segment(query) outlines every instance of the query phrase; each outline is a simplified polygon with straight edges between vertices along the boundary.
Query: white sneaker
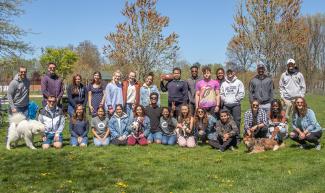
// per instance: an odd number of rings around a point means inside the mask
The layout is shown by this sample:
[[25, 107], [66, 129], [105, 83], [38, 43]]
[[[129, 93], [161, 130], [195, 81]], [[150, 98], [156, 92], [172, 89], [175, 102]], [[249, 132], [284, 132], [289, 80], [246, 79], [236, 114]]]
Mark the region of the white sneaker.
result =
[[307, 144], [303, 144], [298, 147], [301, 149], [306, 149], [307, 148]]
[[316, 145], [315, 149], [317, 150], [321, 150], [321, 144], [317, 144], [319, 145]]

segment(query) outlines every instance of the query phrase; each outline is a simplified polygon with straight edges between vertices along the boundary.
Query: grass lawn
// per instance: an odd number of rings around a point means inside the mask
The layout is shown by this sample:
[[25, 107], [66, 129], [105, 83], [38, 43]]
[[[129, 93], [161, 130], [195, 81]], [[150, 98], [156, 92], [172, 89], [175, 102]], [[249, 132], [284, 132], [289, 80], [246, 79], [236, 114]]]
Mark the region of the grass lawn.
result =
[[[22, 141], [20, 146], [10, 151], [6, 150], [4, 144], [6, 129], [2, 127], [0, 131], [1, 138], [0, 147], [0, 192], [6, 193], [13, 192], [124, 192], [153, 192], [175, 193], [182, 192], [245, 192], [249, 193], [256, 192], [260, 193], [271, 192], [296, 192], [325, 193], [325, 145], [322, 141], [323, 147], [322, 151], [298, 149], [290, 140], [286, 141], [287, 147], [275, 152], [268, 152], [252, 155], [247, 154], [242, 143], [237, 151], [227, 151], [223, 153], [213, 150], [208, 146], [199, 146], [193, 149], [185, 149], [174, 146], [152, 145], [145, 147], [118, 147], [111, 145], [100, 148], [95, 147], [92, 143], [86, 149], [74, 148], [69, 145], [68, 127], [65, 128], [64, 142], [65, 146], [60, 150], [51, 149], [45, 151], [40, 149], [34, 151], [26, 148]], [[316, 113], [318, 120], [323, 127], [325, 126], [325, 96], [308, 96], [307, 101], [309, 105]], [[248, 107], [248, 102], [246, 98], [242, 106], [243, 113]], [[40, 137], [35, 137], [35, 143], [38, 148], [41, 146]], [[165, 97], [162, 104], [166, 104]]]

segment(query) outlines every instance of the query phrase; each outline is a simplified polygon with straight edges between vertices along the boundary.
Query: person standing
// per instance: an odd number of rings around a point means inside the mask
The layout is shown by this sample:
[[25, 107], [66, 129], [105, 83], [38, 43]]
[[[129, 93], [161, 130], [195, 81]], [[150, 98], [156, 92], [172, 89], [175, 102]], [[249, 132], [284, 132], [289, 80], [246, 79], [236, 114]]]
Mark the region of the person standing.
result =
[[224, 82], [221, 86], [220, 91], [221, 100], [222, 100], [224, 104], [223, 109], [227, 109], [232, 116], [234, 121], [236, 122], [237, 128], [240, 128], [241, 120], [241, 102], [244, 98], [245, 94], [244, 84], [237, 77], [234, 72], [230, 69], [228, 70], [227, 71], [227, 75]]
[[260, 108], [264, 110], [268, 115], [269, 113], [271, 103], [273, 100], [274, 91], [274, 86], [273, 81], [271, 77], [266, 75], [265, 72], [265, 68], [264, 64], [261, 63], [257, 65], [257, 75], [250, 81], [249, 86], [249, 99], [251, 104], [254, 99], [258, 100], [260, 104]]
[[122, 86], [121, 81], [120, 83], [121, 77], [121, 72], [118, 70], [114, 72], [112, 81], [108, 84], [107, 85], [105, 90], [106, 96], [106, 101], [105, 109], [109, 111], [115, 111], [117, 105], [123, 105], [123, 101]]
[[145, 109], [145, 114], [149, 117], [150, 121], [150, 130], [146, 135], [149, 145], [151, 143], [154, 143], [161, 144], [162, 140], [162, 132], [160, 126], [160, 118], [162, 111], [162, 109], [157, 105], [158, 97], [159, 97], [158, 93], [154, 93], [156, 92], [150, 94], [150, 106], [147, 106]]
[[98, 71], [93, 73], [93, 79], [91, 83], [88, 87], [88, 102], [90, 113], [93, 116], [91, 117], [95, 117], [97, 116], [98, 108], [104, 106], [105, 96], [104, 88], [103, 85], [101, 77], [101, 73]]
[[82, 78], [81, 75], [78, 74], [74, 76], [73, 75], [72, 84], [68, 86], [67, 90], [68, 102], [68, 113], [70, 117], [72, 117], [74, 113], [75, 107], [80, 103], [85, 111], [86, 107], [88, 95], [86, 87], [80, 82], [82, 82]]
[[220, 108], [220, 100], [219, 89], [220, 89], [218, 81], [211, 79], [211, 68], [206, 66], [202, 68], [203, 78], [203, 79], [197, 82], [196, 87], [196, 98], [195, 96], [196, 104], [196, 108], [201, 108], [205, 110], [211, 114], [212, 116], [216, 117], [216, 114], [219, 112]]
[[160, 86], [162, 92], [167, 92], [168, 90], [168, 108], [171, 110], [173, 103], [176, 107], [174, 117], [176, 117], [179, 115], [180, 107], [183, 104], [187, 104], [188, 100], [188, 85], [186, 81], [181, 80], [181, 69], [177, 67], [173, 69], [173, 77], [174, 79], [164, 84], [163, 80], [162, 78]]
[[29, 100], [30, 82], [28, 78], [27, 77], [27, 71], [26, 67], [21, 66], [19, 69], [19, 72], [18, 72], [10, 83], [8, 89], [7, 95], [10, 107], [9, 112], [10, 114], [17, 113], [23, 113], [27, 118], [28, 116], [28, 108]]
[[198, 75], [198, 70], [199, 70], [198, 66], [195, 66], [195, 65], [190, 68], [191, 72], [191, 76], [190, 77], [187, 81], [188, 87], [188, 94], [189, 104], [192, 114], [192, 116], [194, 116], [195, 108], [196, 110], [195, 102], [195, 98], [196, 92], [195, 88], [196, 84], [199, 80], [200, 79]]
[[157, 86], [153, 84], [154, 76], [154, 74], [153, 73], [149, 73], [146, 77], [145, 82], [140, 89], [140, 105], [143, 105], [141, 106], [146, 107], [150, 105], [150, 94], [154, 92], [156, 92], [158, 95], [158, 100], [157, 105], [160, 106], [160, 96], [159, 91]]
[[291, 113], [292, 113], [292, 109], [294, 102], [295, 98], [300, 97], [304, 97], [306, 90], [306, 86], [304, 77], [302, 73], [300, 73], [297, 67], [294, 59], [289, 59], [287, 62], [287, 71], [282, 74], [279, 82], [280, 94], [281, 98], [283, 102], [286, 107], [286, 117], [289, 118]]
[[48, 73], [43, 76], [41, 80], [41, 88], [43, 96], [42, 104], [44, 108], [46, 106], [48, 97], [51, 96], [55, 96], [57, 100], [58, 103], [56, 104], [60, 107], [62, 107], [61, 100], [63, 96], [64, 92], [64, 87], [62, 79], [56, 74], [56, 69], [57, 65], [55, 63], [51, 62], [49, 63], [48, 64]]
[[125, 110], [128, 116], [129, 118], [133, 112], [133, 106], [139, 105], [140, 99], [140, 89], [141, 85], [136, 79], [136, 73], [133, 71], [131, 71], [128, 76], [128, 80], [124, 80], [122, 83], [122, 88], [123, 102]]

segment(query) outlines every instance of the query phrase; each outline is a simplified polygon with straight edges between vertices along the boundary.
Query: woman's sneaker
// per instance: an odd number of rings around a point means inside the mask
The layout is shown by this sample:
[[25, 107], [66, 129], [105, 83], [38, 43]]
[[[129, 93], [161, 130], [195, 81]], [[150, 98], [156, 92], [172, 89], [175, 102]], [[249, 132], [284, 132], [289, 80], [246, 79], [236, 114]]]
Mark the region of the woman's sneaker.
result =
[[317, 144], [319, 145], [316, 145], [315, 149], [317, 150], [321, 150], [321, 144]]

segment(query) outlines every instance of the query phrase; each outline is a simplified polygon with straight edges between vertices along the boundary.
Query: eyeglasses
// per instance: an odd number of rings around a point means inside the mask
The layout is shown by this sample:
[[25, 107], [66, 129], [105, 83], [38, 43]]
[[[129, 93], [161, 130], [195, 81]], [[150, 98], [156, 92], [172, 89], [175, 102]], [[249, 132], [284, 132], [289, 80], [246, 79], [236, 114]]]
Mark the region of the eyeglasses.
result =
[[53, 100], [48, 100], [49, 103], [55, 103], [57, 101]]
[[151, 100], [157, 100], [157, 97], [150, 97]]
[[21, 74], [26, 74], [28, 72], [26, 71], [20, 71]]
[[200, 111], [202, 110], [198, 111], [199, 114], [203, 114], [204, 112], [205, 111]]

